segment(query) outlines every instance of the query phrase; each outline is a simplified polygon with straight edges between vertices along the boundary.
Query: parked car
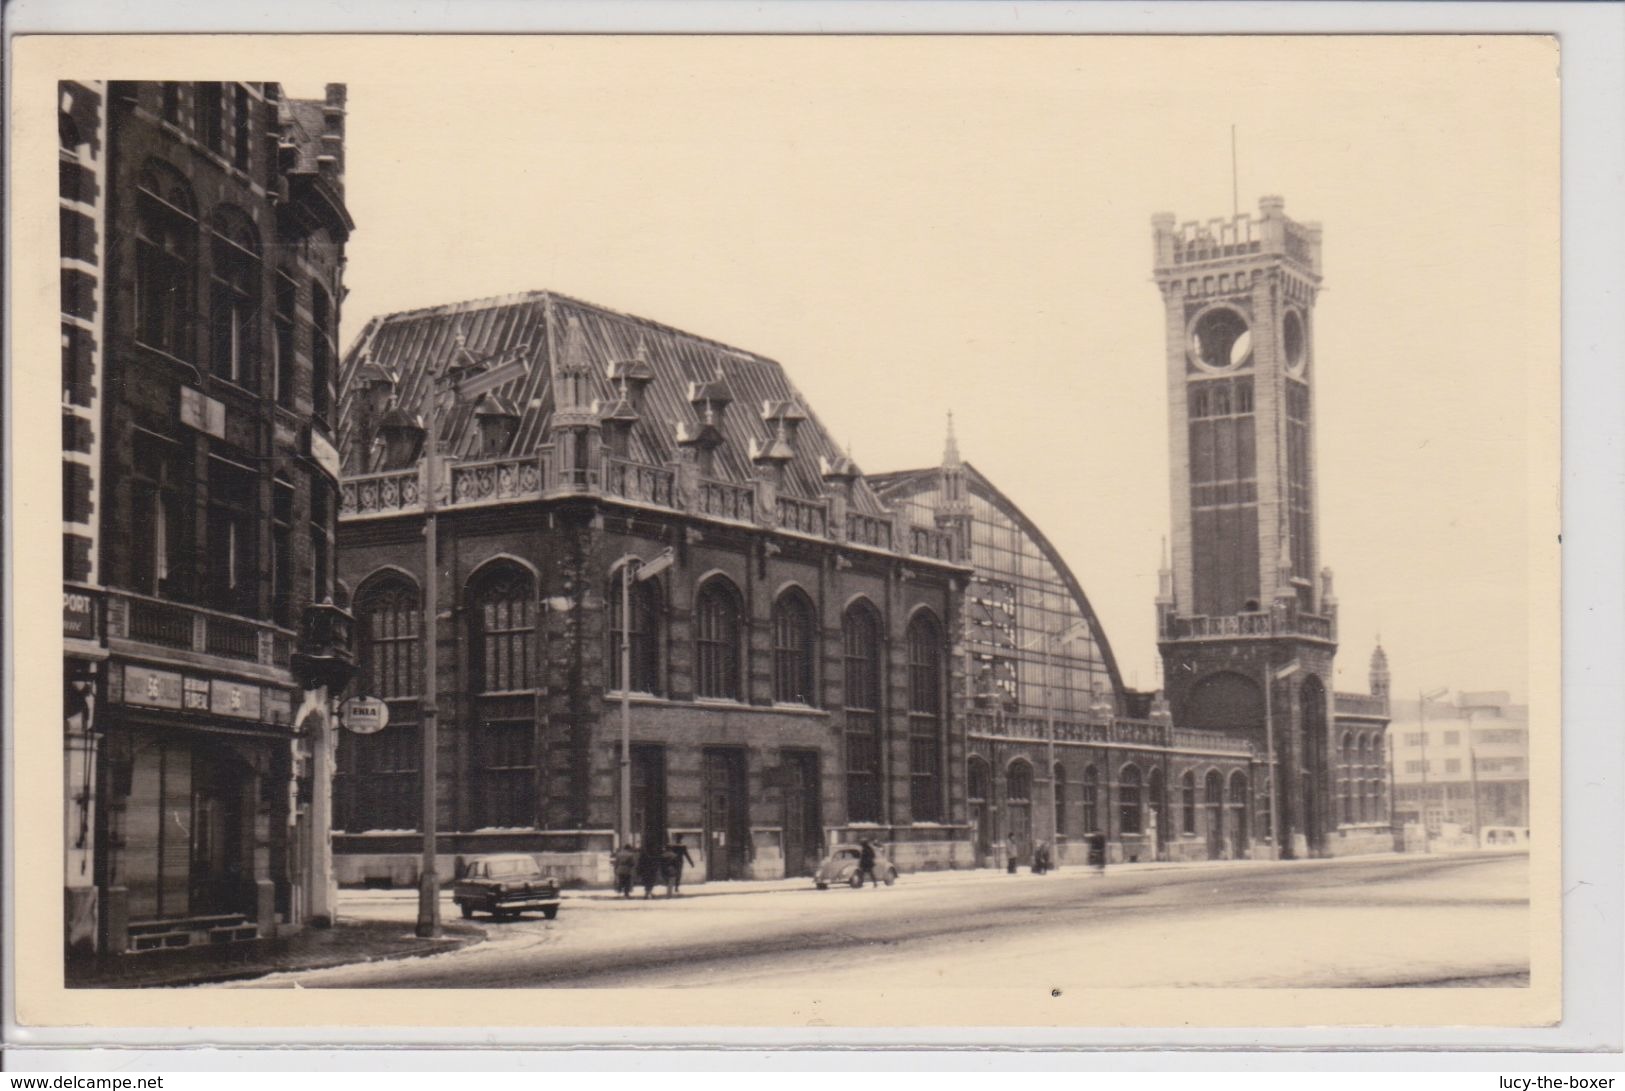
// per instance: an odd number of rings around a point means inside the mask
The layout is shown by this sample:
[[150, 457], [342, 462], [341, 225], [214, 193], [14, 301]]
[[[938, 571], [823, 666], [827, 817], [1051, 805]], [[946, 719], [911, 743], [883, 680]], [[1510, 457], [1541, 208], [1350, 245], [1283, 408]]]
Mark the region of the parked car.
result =
[[477, 857], [471, 860], [454, 886], [454, 899], [465, 919], [473, 917], [475, 911], [483, 911], [497, 917], [515, 916], [526, 910], [539, 909], [547, 919], [555, 919], [560, 905], [560, 888], [557, 880], [544, 875], [532, 857], [524, 854], [506, 854]]
[[[832, 885], [846, 884], [855, 887], [861, 886], [863, 881], [858, 872], [858, 864], [862, 849], [860, 844], [838, 844], [822, 863], [815, 876], [815, 887], [820, 890], [828, 889]], [[875, 876], [887, 885], [893, 884], [898, 878], [899, 870], [877, 846], [875, 853]]]

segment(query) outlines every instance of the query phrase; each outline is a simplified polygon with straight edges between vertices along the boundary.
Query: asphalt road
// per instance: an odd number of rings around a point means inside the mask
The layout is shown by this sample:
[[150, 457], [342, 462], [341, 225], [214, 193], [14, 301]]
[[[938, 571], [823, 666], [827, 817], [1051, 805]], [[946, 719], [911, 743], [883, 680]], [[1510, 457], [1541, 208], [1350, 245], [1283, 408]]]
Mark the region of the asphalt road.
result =
[[[1102, 877], [1074, 868], [1044, 876], [979, 872], [905, 876], [894, 887], [874, 889], [720, 891], [718, 885], [674, 899], [618, 901], [596, 892], [568, 897], [556, 922], [535, 917], [488, 924], [488, 942], [447, 955], [271, 976], [248, 987], [436, 988], [779, 986], [815, 976], [827, 988], [942, 985], [1309, 987], [1524, 985], [1528, 970], [1527, 856], [1477, 855], [1114, 869]], [[410, 898], [356, 895], [349, 911], [409, 923], [414, 909]]]

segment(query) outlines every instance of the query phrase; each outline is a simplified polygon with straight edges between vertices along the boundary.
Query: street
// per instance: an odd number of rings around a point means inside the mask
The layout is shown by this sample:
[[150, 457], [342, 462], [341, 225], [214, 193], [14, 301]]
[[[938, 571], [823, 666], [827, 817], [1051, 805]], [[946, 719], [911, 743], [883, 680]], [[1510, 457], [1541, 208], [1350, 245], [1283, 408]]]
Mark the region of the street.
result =
[[[1524, 985], [1528, 971], [1527, 855], [1378, 856], [1330, 861], [1119, 867], [1100, 877], [1075, 867], [1044, 876], [984, 871], [905, 875], [892, 887], [819, 891], [787, 884], [712, 884], [674, 898], [617, 900], [603, 890], [568, 892], [557, 921], [480, 919], [488, 941], [449, 954], [266, 977], [238, 986], [260, 988], [787, 987], [812, 979], [830, 989], [922, 986], [1163, 987], [1320, 987]], [[340, 900], [345, 916], [397, 920], [409, 931], [416, 904], [409, 891], [353, 891]]]

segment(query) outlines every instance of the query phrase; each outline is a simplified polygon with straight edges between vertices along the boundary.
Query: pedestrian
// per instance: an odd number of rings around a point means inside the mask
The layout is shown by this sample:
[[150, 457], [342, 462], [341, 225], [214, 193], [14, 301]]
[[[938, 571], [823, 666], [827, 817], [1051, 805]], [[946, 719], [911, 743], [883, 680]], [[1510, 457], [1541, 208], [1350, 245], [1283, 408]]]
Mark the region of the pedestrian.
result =
[[860, 842], [860, 852], [858, 866], [858, 887], [862, 887], [866, 875], [878, 889], [879, 881], [876, 872], [876, 852], [872, 841], [865, 839]]
[[1013, 875], [1017, 873], [1019, 857], [1019, 844], [1015, 833], [1011, 832], [1007, 838], [1007, 873]]
[[632, 894], [638, 858], [638, 853], [631, 845], [623, 843], [611, 856], [614, 872], [615, 890], [622, 898], [629, 898]]
[[638, 878], [644, 889], [645, 899], [652, 898], [655, 886], [660, 879], [661, 867], [661, 854], [651, 845], [645, 842], [638, 857]]
[[1096, 832], [1089, 837], [1088, 862], [1098, 875], [1104, 875], [1106, 868], [1106, 858], [1107, 854], [1106, 837], [1103, 832]]
[[671, 843], [666, 846], [662, 861], [668, 897], [679, 893], [685, 864], [692, 866], [695, 862], [689, 852], [688, 848], [683, 842], [681, 834], [675, 834]]
[[1033, 874], [1044, 875], [1049, 869], [1049, 846], [1047, 841], [1041, 840], [1035, 844], [1031, 867]]

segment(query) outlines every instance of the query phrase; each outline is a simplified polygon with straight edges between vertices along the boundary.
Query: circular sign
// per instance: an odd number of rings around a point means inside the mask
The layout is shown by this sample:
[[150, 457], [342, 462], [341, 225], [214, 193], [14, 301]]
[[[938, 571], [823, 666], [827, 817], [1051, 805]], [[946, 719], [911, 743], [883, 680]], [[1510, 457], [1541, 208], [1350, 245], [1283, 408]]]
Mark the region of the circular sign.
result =
[[388, 705], [383, 701], [375, 698], [363, 697], [352, 697], [343, 702], [340, 709], [342, 722], [347, 729], [358, 734], [367, 735], [379, 732], [387, 726], [389, 720]]

